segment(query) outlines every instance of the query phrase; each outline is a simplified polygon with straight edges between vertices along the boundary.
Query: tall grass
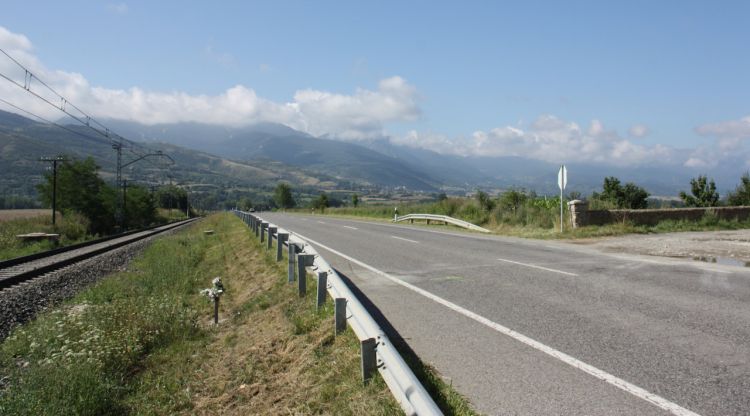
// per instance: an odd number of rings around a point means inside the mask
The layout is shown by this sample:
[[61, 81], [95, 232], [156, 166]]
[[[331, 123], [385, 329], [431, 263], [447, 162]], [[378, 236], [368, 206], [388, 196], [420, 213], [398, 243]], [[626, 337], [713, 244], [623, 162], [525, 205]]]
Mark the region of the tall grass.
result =
[[[87, 233], [89, 222], [84, 216], [76, 213], [68, 213], [57, 218], [57, 225], [53, 227], [50, 217], [44, 216], [29, 218], [21, 218], [0, 222], [0, 260], [12, 258], [50, 249], [64, 245], [68, 245], [87, 240], [94, 237]], [[47, 240], [31, 243], [25, 242], [15, 236], [33, 232], [56, 233], [61, 235], [58, 242]]]
[[68, 305], [40, 316], [33, 322], [14, 331], [0, 346], [0, 374], [6, 385], [0, 392], [0, 415], [58, 415], [65, 414], [94, 415], [122, 412], [121, 398], [128, 392], [128, 378], [138, 371], [141, 361], [149, 352], [185, 339], [200, 337], [203, 332], [197, 327], [196, 294], [199, 280], [196, 268], [208, 246], [204, 237], [198, 234], [187, 234], [156, 241], [147, 251], [144, 256], [133, 264], [130, 271], [104, 280], [74, 298]]
[[[482, 226], [500, 234], [534, 238], [582, 238], [620, 235], [634, 233], [655, 233], [689, 231], [726, 230], [750, 228], [750, 221], [722, 220], [709, 210], [700, 221], [683, 221], [665, 220], [653, 226], [635, 225], [627, 221], [599, 226], [589, 226], [572, 229], [567, 204], [563, 204], [563, 224], [564, 232], [560, 233], [560, 197], [540, 197], [518, 191], [509, 191], [494, 199], [472, 198], [448, 198], [444, 200], [430, 203], [387, 205], [364, 205], [357, 207], [327, 208], [324, 214], [387, 219], [393, 219], [394, 207], [398, 207], [398, 215], [420, 213], [446, 215], [457, 218]], [[610, 202], [595, 200], [592, 209], [614, 209]]]
[[438, 202], [415, 204], [383, 205], [365, 205], [357, 207], [339, 207], [326, 209], [325, 214], [391, 219], [394, 215], [394, 207], [398, 209], [398, 216], [417, 213], [444, 215], [464, 220], [477, 225], [493, 228], [500, 228], [510, 226], [528, 227], [541, 229], [559, 227], [559, 198], [544, 198], [525, 196], [517, 200], [498, 199], [483, 203], [473, 198], [448, 198]]

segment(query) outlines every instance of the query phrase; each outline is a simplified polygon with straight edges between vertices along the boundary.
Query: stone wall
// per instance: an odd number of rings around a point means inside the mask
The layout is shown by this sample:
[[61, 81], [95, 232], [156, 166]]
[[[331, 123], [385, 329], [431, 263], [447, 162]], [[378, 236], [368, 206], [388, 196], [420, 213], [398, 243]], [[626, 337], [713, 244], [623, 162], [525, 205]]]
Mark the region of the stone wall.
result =
[[568, 202], [573, 228], [590, 225], [602, 225], [620, 222], [629, 222], [635, 225], [655, 225], [661, 221], [672, 220], [700, 221], [709, 210], [720, 219], [732, 220], [736, 219], [742, 221], [750, 219], [750, 206], [732, 207], [688, 208], [658, 209], [649, 209], [635, 210], [629, 209], [607, 210], [588, 210], [588, 205], [585, 201], [576, 200]]

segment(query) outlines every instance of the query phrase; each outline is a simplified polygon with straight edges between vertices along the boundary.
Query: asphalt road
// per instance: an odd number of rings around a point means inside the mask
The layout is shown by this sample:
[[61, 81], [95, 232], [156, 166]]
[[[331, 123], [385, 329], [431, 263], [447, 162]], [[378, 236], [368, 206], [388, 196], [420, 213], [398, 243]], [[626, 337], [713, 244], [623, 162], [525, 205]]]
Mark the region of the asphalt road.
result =
[[566, 243], [486, 236], [414, 226], [337, 219], [328, 217], [261, 213], [260, 217], [307, 238], [334, 268], [352, 280], [377, 307], [423, 361], [430, 364], [482, 413], [510, 415], [750, 415], [750, 270], [735, 267], [605, 253]]

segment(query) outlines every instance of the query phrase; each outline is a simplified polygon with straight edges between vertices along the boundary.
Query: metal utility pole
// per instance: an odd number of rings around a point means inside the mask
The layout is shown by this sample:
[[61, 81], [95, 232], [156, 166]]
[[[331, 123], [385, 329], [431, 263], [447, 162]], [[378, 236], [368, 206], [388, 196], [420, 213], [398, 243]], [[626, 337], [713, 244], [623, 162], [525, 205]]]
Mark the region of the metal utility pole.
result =
[[[122, 143], [112, 143], [112, 147], [116, 152], [116, 174], [115, 189], [120, 189], [122, 185]], [[124, 227], [123, 218], [123, 204], [119, 198], [115, 198], [116, 202], [115, 213], [116, 225], [123, 229], [123, 225]]]
[[116, 150], [117, 154], [116, 185], [115, 189], [123, 189], [123, 193], [122, 200], [116, 199], [117, 203], [116, 212], [116, 221], [120, 228], [124, 228], [125, 214], [124, 210], [125, 208], [125, 185], [122, 176], [122, 169], [148, 157], [154, 156], [167, 158], [174, 163], [174, 160], [168, 155], [159, 150], [152, 153], [146, 153], [124, 164], [122, 162], [122, 143], [115, 143], [111, 146]]
[[52, 222], [53, 228], [56, 224], [56, 192], [57, 184], [56, 186], [57, 168], [58, 163], [66, 160], [63, 156], [58, 156], [53, 158], [47, 157], [41, 157], [39, 160], [43, 162], [48, 162], [52, 163], [53, 176], [52, 187]]

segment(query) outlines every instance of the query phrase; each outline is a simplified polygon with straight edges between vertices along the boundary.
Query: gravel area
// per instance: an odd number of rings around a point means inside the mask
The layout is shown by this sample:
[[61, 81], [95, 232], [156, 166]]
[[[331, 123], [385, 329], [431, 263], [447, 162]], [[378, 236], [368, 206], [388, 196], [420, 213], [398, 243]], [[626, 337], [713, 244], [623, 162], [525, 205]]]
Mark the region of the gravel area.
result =
[[587, 245], [605, 252], [612, 252], [656, 256], [684, 258], [736, 266], [750, 267], [750, 230], [692, 232], [688, 232], [642, 235], [631, 235], [603, 238], [579, 240], [571, 243]]
[[89, 285], [114, 272], [125, 270], [130, 261], [139, 254], [156, 238], [171, 234], [183, 227], [170, 230], [84, 261], [50, 273], [19, 285], [0, 291], [0, 340], [4, 339], [15, 326], [22, 324], [33, 318], [37, 312], [56, 305], [73, 296]]

